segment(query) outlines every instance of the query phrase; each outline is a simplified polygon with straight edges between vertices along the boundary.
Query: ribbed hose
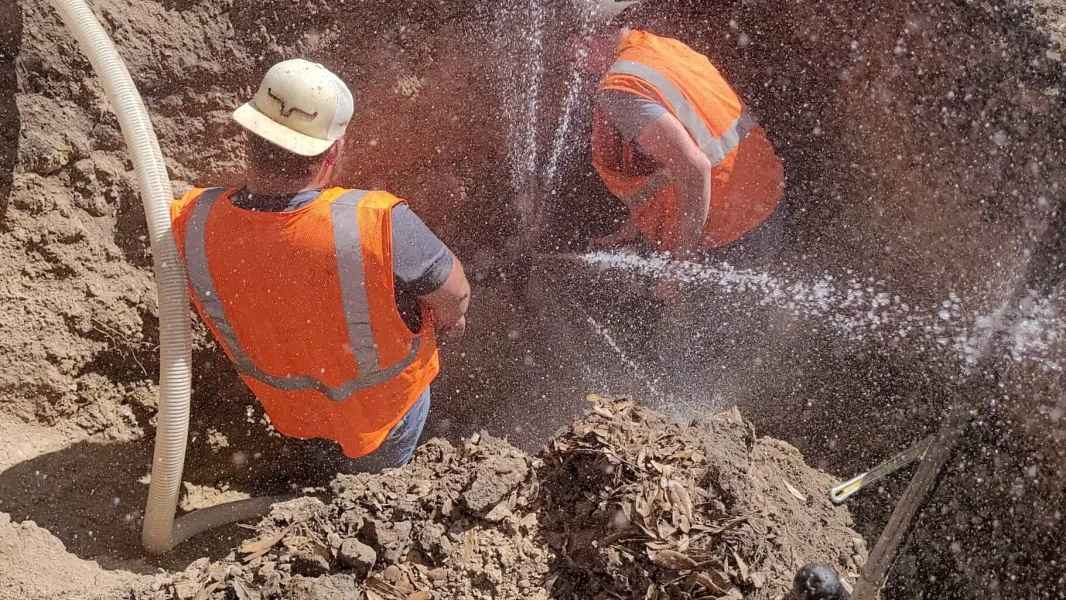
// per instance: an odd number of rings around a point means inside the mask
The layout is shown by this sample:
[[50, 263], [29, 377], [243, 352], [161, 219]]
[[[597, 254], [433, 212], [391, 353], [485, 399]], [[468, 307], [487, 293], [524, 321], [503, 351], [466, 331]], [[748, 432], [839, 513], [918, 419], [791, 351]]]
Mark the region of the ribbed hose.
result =
[[182, 478], [188, 433], [191, 387], [191, 335], [189, 322], [186, 275], [171, 232], [169, 209], [173, 194], [158, 141], [143, 102], [114, 44], [84, 0], [52, 0], [53, 5], [91, 63], [117, 116], [134, 165], [149, 229], [158, 296], [160, 328], [160, 376], [156, 436], [150, 484], [142, 533], [143, 546], [150, 554], [161, 554], [199, 532], [231, 522], [251, 518], [265, 512], [278, 498], [259, 498], [226, 504], [184, 515], [175, 526], [175, 514]]
[[191, 335], [189, 323], [186, 274], [170, 230], [169, 207], [173, 194], [159, 145], [143, 102], [117, 50], [89, 7], [83, 0], [53, 0], [53, 4], [93, 66], [116, 113], [134, 165], [149, 229], [159, 304], [161, 368], [155, 448], [142, 537], [146, 550], [152, 554], [165, 552], [172, 547], [174, 516], [181, 482], [188, 432], [191, 380]]

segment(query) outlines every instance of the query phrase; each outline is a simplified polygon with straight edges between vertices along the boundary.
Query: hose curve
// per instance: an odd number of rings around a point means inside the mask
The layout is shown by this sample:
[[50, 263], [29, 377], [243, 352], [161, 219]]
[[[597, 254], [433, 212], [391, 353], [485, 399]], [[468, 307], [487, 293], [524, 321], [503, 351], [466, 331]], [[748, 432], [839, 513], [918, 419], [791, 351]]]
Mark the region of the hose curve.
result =
[[189, 425], [191, 388], [191, 332], [189, 319], [186, 274], [172, 234], [169, 207], [173, 199], [172, 188], [158, 141], [142, 99], [117, 49], [85, 0], [52, 0], [52, 4], [88, 59], [103, 85], [107, 97], [117, 115], [124, 138], [132, 158], [149, 230], [159, 305], [161, 367], [155, 443], [150, 483], [142, 532], [142, 544], [149, 554], [161, 554], [200, 532], [231, 522], [251, 518], [263, 513], [279, 498], [258, 498], [230, 503], [187, 514], [175, 523], [175, 513], [182, 480]]

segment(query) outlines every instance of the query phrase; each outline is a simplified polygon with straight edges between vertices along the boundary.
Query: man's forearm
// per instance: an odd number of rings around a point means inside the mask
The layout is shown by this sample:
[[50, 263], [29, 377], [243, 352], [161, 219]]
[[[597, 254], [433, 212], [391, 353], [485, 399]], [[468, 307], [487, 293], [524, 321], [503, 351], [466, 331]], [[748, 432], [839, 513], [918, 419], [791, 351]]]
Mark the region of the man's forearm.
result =
[[664, 114], [642, 130], [637, 141], [642, 149], [674, 175], [672, 183], [678, 196], [676, 208], [679, 212], [674, 230], [668, 234], [667, 242], [670, 250], [685, 258], [699, 248], [709, 214], [712, 165], [706, 155], [696, 144], [681, 122], [671, 114]]
[[711, 185], [711, 175], [709, 170], [700, 168], [689, 169], [676, 181], [676, 190], [679, 195], [678, 209], [679, 213], [672, 250], [679, 258], [687, 258], [699, 248], [709, 216]]
[[452, 269], [444, 284], [436, 290], [420, 298], [421, 302], [429, 307], [433, 315], [436, 325], [441, 332], [457, 336], [461, 336], [465, 326], [465, 315], [469, 305], [471, 294], [471, 289], [459, 259], [453, 256]]

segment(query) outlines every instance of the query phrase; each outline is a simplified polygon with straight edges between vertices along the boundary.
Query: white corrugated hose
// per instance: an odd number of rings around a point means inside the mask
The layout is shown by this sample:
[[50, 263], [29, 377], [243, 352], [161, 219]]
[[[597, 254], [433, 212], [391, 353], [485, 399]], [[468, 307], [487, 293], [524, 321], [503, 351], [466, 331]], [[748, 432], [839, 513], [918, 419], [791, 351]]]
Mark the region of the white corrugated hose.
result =
[[262, 514], [279, 498], [259, 498], [229, 503], [190, 513], [175, 521], [175, 514], [182, 478], [188, 433], [191, 390], [191, 335], [188, 311], [187, 280], [183, 264], [172, 235], [169, 209], [173, 193], [158, 141], [143, 102], [117, 49], [84, 0], [52, 0], [53, 5], [91, 63], [119, 120], [122, 132], [133, 161], [149, 229], [158, 297], [160, 329], [160, 375], [155, 447], [142, 533], [144, 549], [151, 554], [161, 554], [200, 532], [222, 525]]

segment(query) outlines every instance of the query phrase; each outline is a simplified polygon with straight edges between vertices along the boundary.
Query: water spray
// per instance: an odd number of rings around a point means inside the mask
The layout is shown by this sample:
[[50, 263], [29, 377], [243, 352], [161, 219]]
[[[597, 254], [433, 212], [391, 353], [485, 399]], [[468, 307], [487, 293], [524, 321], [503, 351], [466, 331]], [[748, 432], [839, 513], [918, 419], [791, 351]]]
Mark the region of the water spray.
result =
[[[902, 498], [898, 501], [886, 526], [869, 556], [855, 590], [855, 600], [876, 600], [890, 568], [915, 519], [943, 474], [944, 468], [964, 434], [979, 414], [968, 397], [953, 407], [923, 454], [917, 471]], [[965, 391], [976, 389], [982, 377], [994, 382], [998, 377], [996, 366], [997, 350], [1002, 347], [1004, 338], [1016, 325], [1023, 312], [1021, 307], [1034, 291], [1039, 295], [1048, 295], [1061, 277], [1063, 265], [1061, 261], [1066, 244], [1066, 205], [1059, 205], [1050, 222], [1046, 222], [1035, 253], [1031, 257], [1023, 274], [1018, 279], [1012, 293], [1002, 305], [989, 335], [981, 341], [975, 372], [977, 377], [968, 382]]]
[[884, 344], [909, 340], [919, 342], [923, 349], [951, 350], [957, 354], [962, 371], [968, 375], [976, 368], [990, 336], [1007, 334], [1004, 339], [1011, 358], [1017, 362], [1031, 360], [1047, 371], [1061, 371], [1062, 367], [1042, 353], [1053, 347], [1063, 333], [1046, 294], [1023, 298], [1024, 310], [1018, 310], [1009, 332], [995, 333], [1001, 328], [1004, 308], [1000, 308], [990, 315], [974, 314], [955, 293], [949, 293], [947, 298], [931, 306], [921, 306], [891, 291], [886, 282], [849, 271], [843, 276], [819, 274], [801, 278], [784, 276], [765, 270], [738, 268], [724, 262], [712, 264], [675, 260], [666, 254], [640, 255], [628, 251], [614, 252], [597, 251], [580, 254], [541, 255], [546, 258], [573, 262], [604, 271], [622, 271], [661, 281], [666, 280], [689, 286], [713, 286], [717, 291], [750, 296], [757, 306], [773, 306], [800, 318], [818, 321], [846, 340], [856, 342], [872, 341]]

